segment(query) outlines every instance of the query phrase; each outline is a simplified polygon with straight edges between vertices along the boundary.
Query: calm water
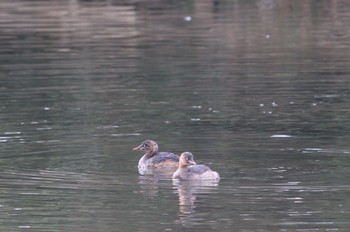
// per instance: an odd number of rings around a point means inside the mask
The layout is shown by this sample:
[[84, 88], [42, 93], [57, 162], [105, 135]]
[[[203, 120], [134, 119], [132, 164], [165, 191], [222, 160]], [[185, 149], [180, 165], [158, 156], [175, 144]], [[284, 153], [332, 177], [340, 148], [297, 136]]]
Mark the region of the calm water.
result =
[[[1, 0], [0, 8], [0, 231], [254, 231], [347, 231], [350, 226], [350, 87], [350, 4], [344, 0], [288, 0], [232, 1], [218, 0], [179, 1], [55, 0], [49, 1]], [[193, 153], [197, 162], [207, 164], [220, 173], [222, 178], [219, 184], [211, 183], [199, 184], [183, 183], [179, 185], [162, 176], [142, 176], [137, 171], [137, 161], [143, 154], [130, 150], [145, 139], [157, 140], [161, 150], [179, 153], [188, 149]]]

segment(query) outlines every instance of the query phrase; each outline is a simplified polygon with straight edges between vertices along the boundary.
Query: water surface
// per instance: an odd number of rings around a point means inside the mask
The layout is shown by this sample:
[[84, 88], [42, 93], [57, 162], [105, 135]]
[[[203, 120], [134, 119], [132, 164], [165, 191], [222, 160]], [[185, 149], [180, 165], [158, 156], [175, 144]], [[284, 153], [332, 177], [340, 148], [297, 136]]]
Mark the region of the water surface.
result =
[[[320, 1], [277, 1], [271, 0], [249, 1], [76, 1], [43, 1], [5, 0], [0, 2], [0, 214], [2, 231], [346, 231], [349, 226], [349, 180], [350, 83], [349, 3], [340, 0]], [[197, 163], [205, 163], [222, 176], [220, 183], [184, 183], [179, 185], [162, 176], [142, 176], [137, 171], [137, 163], [142, 154], [131, 150], [145, 139], [155, 139], [162, 150], [180, 153], [187, 150], [193, 153]]]

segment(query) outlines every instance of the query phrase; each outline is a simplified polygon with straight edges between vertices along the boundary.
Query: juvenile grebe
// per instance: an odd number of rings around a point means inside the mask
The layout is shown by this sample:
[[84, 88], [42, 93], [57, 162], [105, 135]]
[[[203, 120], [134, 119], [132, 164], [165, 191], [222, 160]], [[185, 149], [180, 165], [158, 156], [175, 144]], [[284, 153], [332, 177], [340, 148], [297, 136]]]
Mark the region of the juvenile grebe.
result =
[[150, 168], [169, 169], [175, 170], [178, 166], [179, 160], [179, 156], [169, 152], [159, 152], [158, 149], [158, 145], [155, 141], [151, 140], [147, 140], [143, 142], [142, 143], [142, 144], [137, 147], [133, 148], [133, 150], [139, 150], [144, 151], [146, 152], [144, 156], [140, 159], [138, 164], [138, 168], [140, 172], [141, 173]]
[[211, 170], [208, 166], [201, 164], [197, 165], [194, 160], [193, 157], [192, 153], [188, 152], [185, 152], [181, 154], [179, 162], [178, 168], [175, 172], [172, 177], [173, 179], [184, 180], [219, 180], [220, 178], [218, 173], [214, 171]]

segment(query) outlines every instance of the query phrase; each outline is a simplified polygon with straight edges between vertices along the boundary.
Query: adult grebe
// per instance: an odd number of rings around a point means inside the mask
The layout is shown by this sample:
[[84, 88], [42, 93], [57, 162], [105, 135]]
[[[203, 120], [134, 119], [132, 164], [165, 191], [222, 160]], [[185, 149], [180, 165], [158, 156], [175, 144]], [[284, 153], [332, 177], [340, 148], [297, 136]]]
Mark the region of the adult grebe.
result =
[[142, 143], [142, 144], [137, 147], [133, 148], [133, 150], [139, 150], [144, 151], [146, 152], [144, 156], [139, 160], [138, 167], [140, 172], [141, 172], [150, 168], [169, 169], [173, 169], [174, 171], [178, 167], [179, 157], [179, 156], [169, 152], [159, 152], [158, 149], [158, 145], [155, 141], [151, 140], [147, 140], [143, 142]]

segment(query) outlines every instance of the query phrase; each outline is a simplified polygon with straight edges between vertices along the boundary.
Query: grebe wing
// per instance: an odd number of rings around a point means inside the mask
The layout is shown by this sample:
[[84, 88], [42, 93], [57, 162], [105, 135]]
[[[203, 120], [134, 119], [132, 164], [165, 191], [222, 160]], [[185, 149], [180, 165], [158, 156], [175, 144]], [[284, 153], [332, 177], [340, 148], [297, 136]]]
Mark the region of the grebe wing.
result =
[[192, 173], [197, 174], [202, 174], [206, 172], [211, 170], [208, 166], [201, 164], [197, 165], [193, 165], [189, 166], [189, 169]]
[[153, 159], [153, 163], [158, 163], [169, 160], [176, 162], [180, 161], [179, 160], [179, 156], [176, 155], [172, 153], [164, 152], [160, 152], [156, 154], [156, 155], [152, 157]]

